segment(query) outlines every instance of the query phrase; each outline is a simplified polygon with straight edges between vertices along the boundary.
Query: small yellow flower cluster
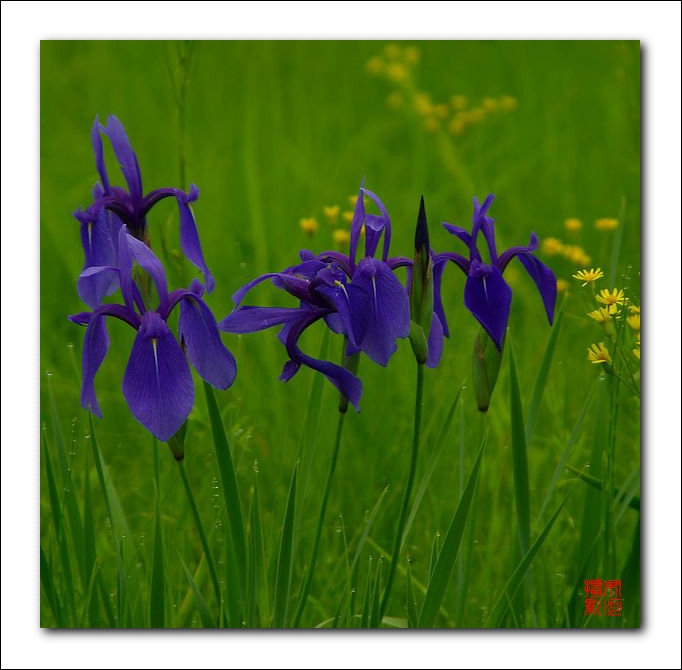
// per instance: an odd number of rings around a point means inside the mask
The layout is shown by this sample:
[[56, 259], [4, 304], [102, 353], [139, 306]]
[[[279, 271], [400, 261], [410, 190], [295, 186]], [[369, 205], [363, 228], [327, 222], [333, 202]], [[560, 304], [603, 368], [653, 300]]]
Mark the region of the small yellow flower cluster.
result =
[[[347, 210], [341, 211], [341, 206], [337, 204], [322, 206], [322, 212], [323, 216], [331, 226], [336, 226], [340, 219], [350, 226], [353, 219], [355, 206], [357, 201], [357, 195], [349, 195], [347, 199], [350, 206]], [[300, 218], [299, 224], [300, 228], [307, 234], [312, 237], [317, 232], [319, 227], [317, 218], [313, 217]], [[345, 247], [349, 243], [350, 237], [350, 233], [348, 229], [338, 228], [332, 231], [332, 237], [335, 244], [340, 247]], [[364, 236], [364, 227], [360, 234]]]
[[299, 222], [299, 226], [304, 232], [310, 236], [312, 236], [317, 232], [318, 228], [318, 223], [315, 217], [309, 217], [307, 218], [301, 218]]
[[[574, 264], [580, 266], [586, 266], [591, 262], [591, 258], [588, 256], [583, 248], [577, 245], [573, 245], [565, 244], [557, 238], [553, 237], [548, 237], [543, 240], [542, 247], [543, 252], [550, 256], [558, 255], [562, 256]], [[576, 219], [570, 219], [566, 222], [573, 221], [573, 225], [581, 223]], [[573, 228], [574, 231], [579, 228]]]
[[619, 224], [618, 219], [612, 218], [600, 218], [595, 221], [595, 228], [602, 231], [608, 231], [615, 230]]
[[592, 268], [589, 270], [587, 269], [581, 270], [571, 276], [579, 281], [583, 281], [583, 287], [590, 283], [594, 282], [599, 279], [604, 277], [604, 274], [600, 268]]
[[565, 229], [570, 232], [575, 232], [581, 230], [582, 226], [582, 222], [576, 218], [569, 218], [565, 220], [564, 225]]
[[468, 99], [462, 95], [452, 95], [449, 103], [434, 103], [428, 94], [417, 89], [413, 70], [420, 60], [420, 50], [414, 46], [404, 46], [397, 44], [389, 44], [384, 47], [382, 54], [374, 56], [367, 61], [366, 68], [371, 75], [384, 77], [399, 88], [390, 93], [386, 101], [390, 109], [413, 108], [422, 119], [424, 127], [428, 132], [435, 132], [441, 129], [447, 121], [447, 129], [454, 135], [460, 135], [467, 127], [483, 121], [490, 113], [514, 111], [518, 106], [518, 100], [505, 94], [499, 98], [485, 97], [478, 106], [470, 107]]
[[[630, 340], [633, 346], [632, 352], [635, 357], [640, 358], [640, 307], [629, 302], [623, 290], [615, 288], [611, 290], [603, 289], [594, 297], [599, 306], [593, 311], [588, 312], [587, 316], [597, 322], [603, 330], [604, 334], [614, 343], [616, 339], [617, 333], [613, 320], [625, 318], [635, 337]], [[603, 341], [588, 348], [588, 360], [594, 364], [607, 363], [611, 362], [609, 353]], [[598, 272], [602, 276], [601, 269], [586, 271], [573, 276], [580, 280], [585, 279], [588, 274], [596, 277]], [[588, 279], [589, 282], [595, 279]]]
[[569, 286], [569, 285], [568, 281], [562, 278], [558, 279], [557, 280], [557, 291], [560, 293], [564, 293], [568, 290]]
[[611, 358], [608, 350], [606, 347], [604, 342], [599, 342], [601, 343], [591, 345], [588, 349], [588, 353], [587, 360], [595, 364], [611, 364]]

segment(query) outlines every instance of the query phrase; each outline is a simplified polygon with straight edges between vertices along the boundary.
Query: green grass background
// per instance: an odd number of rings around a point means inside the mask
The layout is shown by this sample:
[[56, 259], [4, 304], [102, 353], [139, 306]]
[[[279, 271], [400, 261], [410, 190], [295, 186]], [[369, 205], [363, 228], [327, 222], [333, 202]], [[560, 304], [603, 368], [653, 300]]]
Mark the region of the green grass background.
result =
[[[218, 284], [208, 303], [220, 319], [232, 308], [231, 293], [254, 276], [293, 264], [301, 247], [319, 251], [334, 246], [322, 206], [346, 203], [362, 180], [385, 201], [393, 224], [392, 255], [410, 255], [420, 194], [424, 194], [434, 249], [462, 251], [458, 241], [439, 226], [442, 221], [469, 226], [472, 196], [494, 193], [498, 249], [527, 242], [529, 232], [568, 239], [562, 221], [575, 216], [585, 224], [576, 239], [598, 265], [608, 271], [615, 234], [594, 230], [594, 219], [617, 216], [625, 197], [624, 230], [616, 283], [627, 273], [632, 300], [639, 305], [640, 221], [639, 42], [419, 42], [418, 86], [438, 102], [460, 93], [476, 104], [488, 96], [511, 95], [519, 101], [516, 111], [497, 114], [454, 138], [427, 132], [418, 118], [385, 105], [393, 85], [366, 72], [365, 62], [384, 48], [384, 42], [202, 42], [197, 45], [187, 94], [187, 184], [178, 184], [178, 130], [167, 66], [167, 42], [59, 42], [41, 44], [40, 102], [41, 240], [41, 427], [54, 462], [59, 430], [70, 455], [74, 495], [82, 511], [85, 472], [91, 476], [96, 547], [107, 592], [117, 594], [117, 562], [90, 452], [87, 415], [79, 406], [80, 358], [84, 331], [65, 319], [82, 308], [75, 286], [83, 260], [74, 208], [87, 205], [96, 174], [89, 137], [94, 115], [115, 114], [124, 124], [139, 159], [145, 188], [198, 185], [202, 193], [194, 208], [205, 256]], [[325, 526], [316, 579], [303, 623], [312, 626], [334, 616], [345, 585], [344, 535], [351, 544], [385, 486], [391, 485], [362, 557], [363, 581], [367, 557], [391, 546], [409, 457], [414, 397], [414, 358], [405, 340], [386, 369], [364, 358], [359, 367], [364, 386], [360, 414], [349, 413]], [[296, 461], [313, 373], [305, 368], [287, 385], [276, 380], [286, 356], [273, 331], [223, 338], [239, 363], [234, 387], [217, 395], [230, 436], [242, 499], [248, 504], [257, 468], [268, 563], [275, 559], [292, 468]], [[426, 584], [433, 537], [447, 528], [478, 448], [478, 419], [470, 383], [471, 353], [477, 325], [463, 305], [463, 275], [452, 265], [445, 272], [443, 293], [451, 331], [439, 368], [425, 373], [424, 437], [418, 479], [461, 380], [466, 387], [445, 447], [407, 542], [414, 579]], [[467, 589], [463, 597], [461, 565], [452, 576], [438, 626], [481, 627], [517, 563], [507, 352], [489, 414], [490, 434], [481, 473]], [[155, 497], [153, 439], [130, 415], [121, 393], [121, 380], [134, 334], [127, 325], [110, 320], [111, 349], [95, 381], [104, 419], [95, 421], [98, 442], [130, 524], [130, 542], [140, 549], [140, 571], [148, 571], [153, 548]], [[599, 371], [585, 360], [587, 345], [603, 339], [597, 324], [584, 318], [589, 302], [571, 274], [576, 268], [566, 260], [540, 256], [571, 284], [564, 323], [528, 456], [531, 520], [535, 520], [569, 435]], [[571, 589], [580, 575], [580, 534], [589, 493], [579, 482], [536, 560], [529, 590], [536, 617], [522, 625], [563, 626], [576, 599]], [[188, 587], [176, 551], [193, 572], [202, 553], [175, 463], [165, 445], [160, 445], [161, 503], [166, 540], [169, 608], [179, 607]], [[510, 323], [526, 410], [550, 332], [537, 291], [518, 263], [507, 277], [515, 292]], [[189, 423], [185, 460], [205, 524], [219, 553], [224, 534], [216, 489], [218, 473], [203, 392], [195, 376], [197, 401]], [[293, 564], [296, 589], [308, 556], [333, 439], [338, 395], [325, 381], [310, 485], [302, 505], [300, 535]], [[639, 402], [625, 393], [618, 407], [613, 483], [618, 487], [639, 465]], [[64, 589], [43, 459], [41, 471], [41, 545], [52, 562], [56, 588]], [[177, 213], [172, 201], [156, 206], [148, 221], [153, 248], [178, 248]], [[592, 408], [567, 463], [581, 469], [589, 462], [594, 436], [609, 416]], [[628, 556], [638, 515], [628, 509], [616, 528], [615, 553], [619, 572]], [[251, 304], [291, 304], [275, 288], [263, 285], [252, 293]], [[405, 618], [405, 577], [399, 572], [389, 615]], [[569, 491], [575, 476], [563, 471], [542, 524]], [[187, 284], [190, 267], [174, 262], [168, 271], [171, 284]], [[299, 229], [299, 218], [316, 215], [321, 226], [312, 240]], [[304, 349], [316, 356], [322, 333], [320, 324], [304, 336]], [[122, 184], [110, 147], [105, 148], [111, 181]], [[43, 593], [40, 624], [56, 625]], [[183, 623], [202, 625], [193, 605]], [[89, 585], [76, 582], [75, 597], [81, 603]], [[341, 343], [333, 338], [329, 357], [337, 358]], [[615, 579], [613, 574], [590, 574], [591, 578]]]

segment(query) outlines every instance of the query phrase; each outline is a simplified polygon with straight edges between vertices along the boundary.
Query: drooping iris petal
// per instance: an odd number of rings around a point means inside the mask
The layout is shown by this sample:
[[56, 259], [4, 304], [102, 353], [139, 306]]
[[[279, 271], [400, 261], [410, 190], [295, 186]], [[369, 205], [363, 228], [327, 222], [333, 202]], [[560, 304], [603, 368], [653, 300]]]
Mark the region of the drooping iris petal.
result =
[[143, 317], [143, 322], [135, 339], [123, 380], [123, 394], [134, 417], [161, 441], [166, 441], [174, 435], [185, 421], [193, 406], [194, 394], [191, 372], [181, 348], [161, 317], [155, 312], [147, 312]]
[[[109, 184], [103, 152], [103, 146], [100, 132], [102, 128], [97, 115], [96, 115], [91, 134], [91, 140], [95, 157], [96, 168], [100, 177], [101, 185], [103, 189], [102, 195], [109, 192]], [[101, 196], [97, 195], [95, 199]]]
[[[409, 336], [410, 318], [409, 299], [405, 289], [386, 263], [375, 258], [365, 258], [360, 261], [349, 287], [349, 293], [357, 343], [373, 361], [385, 366], [397, 347], [396, 338]], [[364, 330], [364, 336], [359, 337]]]
[[188, 358], [199, 374], [203, 379], [218, 389], [224, 390], [231, 386], [236, 376], [236, 363], [234, 358], [221, 341], [215, 318], [211, 311], [199, 297], [194, 298], [186, 297], [180, 304], [180, 314], [178, 324], [179, 335], [183, 338], [186, 345]]
[[366, 216], [365, 222], [366, 232], [366, 256], [373, 256], [378, 242], [378, 236], [371, 235], [369, 231], [375, 231], [380, 234], [383, 230], [383, 248], [382, 259], [385, 263], [388, 259], [391, 237], [391, 229], [390, 218], [384, 204], [376, 194], [362, 186], [361, 192], [368, 196], [380, 210], [381, 216], [370, 215]]
[[505, 282], [499, 269], [495, 266], [485, 266], [485, 273], [470, 274], [467, 279], [465, 287], [465, 305], [472, 313], [487, 332], [500, 351], [508, 322], [512, 293], [510, 288]]
[[358, 411], [360, 397], [362, 393], [362, 383], [357, 377], [344, 368], [331, 362], [315, 359], [303, 353], [298, 347], [298, 340], [305, 329], [321, 317], [315, 315], [291, 324], [285, 331], [286, 339], [286, 348], [291, 360], [284, 367], [280, 379], [287, 381], [292, 378], [302, 364], [325, 375]]
[[122, 123], [115, 116], [109, 115], [106, 126], [103, 130], [111, 142], [113, 148], [120, 165], [121, 171], [127, 183], [131, 195], [134, 201], [141, 201], [143, 192], [142, 183], [138, 162]]
[[259, 307], [244, 306], [234, 310], [218, 323], [218, 328], [222, 331], [239, 334], [250, 333], [309, 317], [318, 311], [308, 308], [293, 308]]
[[92, 411], [95, 415], [101, 418], [102, 414], [95, 392], [94, 381], [96, 373], [106, 356], [109, 346], [109, 338], [104, 315], [96, 314], [90, 316], [85, 335], [82, 356], [82, 377], [81, 406]]
[[557, 283], [556, 278], [552, 270], [530, 253], [519, 253], [518, 258], [525, 268], [536, 284], [541, 295], [550, 325], [552, 326], [557, 294]]
[[442, 354], [444, 331], [438, 315], [434, 313], [431, 322], [430, 331], [428, 339], [428, 356], [425, 364], [427, 367], [434, 368], [438, 366]]
[[207, 267], [205, 262], [193, 213], [189, 204], [196, 201], [199, 195], [199, 189], [192, 183], [189, 194], [178, 191], [176, 198], [178, 204], [180, 219], [180, 240], [182, 248], [187, 259], [195, 265], [203, 274], [207, 292], [211, 294], [215, 285], [215, 281]]
[[447, 223], [442, 223], [443, 227], [449, 232], [457, 237], [465, 243], [470, 250], [472, 246], [470, 241], [472, 241], [470, 233], [466, 229]]

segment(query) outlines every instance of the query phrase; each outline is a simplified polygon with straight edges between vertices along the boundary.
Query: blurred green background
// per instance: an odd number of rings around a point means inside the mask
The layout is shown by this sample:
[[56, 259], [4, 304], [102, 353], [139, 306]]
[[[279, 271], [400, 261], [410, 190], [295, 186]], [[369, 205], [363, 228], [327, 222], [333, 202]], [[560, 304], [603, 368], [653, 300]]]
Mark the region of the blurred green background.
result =
[[[186, 131], [187, 184], [178, 183], [178, 118], [168, 71], [175, 72], [175, 45], [164, 42], [41, 42], [41, 152], [41, 422], [52, 446], [57, 425], [71, 449], [77, 490], [87, 466], [87, 416], [79, 406], [80, 355], [84, 331], [65, 319], [83, 308], [75, 284], [84, 259], [73, 209], [87, 205], [96, 175], [89, 136], [94, 116], [116, 115], [124, 124], [140, 164], [144, 188], [200, 186], [200, 200], [193, 206], [205, 257], [218, 283], [208, 302], [219, 320], [232, 308], [231, 293], [253, 277], [294, 264], [300, 247], [319, 252], [335, 246], [333, 230], [348, 228], [342, 217], [334, 228], [324, 218], [322, 206], [335, 205], [346, 211], [362, 180], [383, 199], [393, 222], [392, 255], [410, 255], [420, 195], [424, 194], [433, 249], [463, 251], [458, 240], [441, 228], [442, 221], [469, 226], [472, 197], [494, 193], [498, 249], [527, 242], [530, 231], [577, 245], [608, 274], [616, 232], [597, 230], [594, 220], [617, 217], [625, 199], [624, 228], [615, 285], [628, 281], [631, 300], [639, 305], [640, 198], [639, 42], [409, 42], [419, 60], [390, 70], [392, 49], [382, 42], [197, 42], [187, 87]], [[384, 487], [391, 485], [371, 538], [380, 547], [390, 549], [409, 456], [414, 395], [414, 358], [405, 340], [384, 370], [364, 357], [359, 368], [364, 388], [360, 414], [349, 414], [329, 508], [308, 624], [333, 616], [343, 587], [343, 527], [348, 540], [356, 536]], [[286, 386], [277, 379], [287, 355], [272, 330], [247, 336], [223, 336], [238, 362], [237, 382], [218, 397], [231, 434], [240, 487], [247, 501], [257, 466], [269, 557], [273, 556], [284, 513], [287, 486], [298, 451], [313, 373], [305, 368]], [[475, 452], [478, 421], [469, 379], [476, 322], [462, 305], [464, 276], [452, 265], [445, 271], [443, 294], [451, 331], [439, 368], [426, 372], [422, 470], [457, 388], [466, 385], [449, 440], [407, 541], [416, 580], [425, 581], [434, 534], [447, 528]], [[567, 439], [599, 370], [585, 360], [587, 345], [604, 339], [597, 324], [584, 316], [593, 303], [571, 274], [583, 265], [538, 252], [569, 285], [565, 320], [529, 454], [531, 518], [535, 519]], [[511, 573], [515, 524], [506, 357], [489, 414], [490, 436], [480, 481], [471, 579], [458, 625], [479, 626]], [[121, 381], [134, 334], [127, 325], [110, 320], [111, 350], [95, 381], [104, 419], [95, 421], [98, 440], [130, 522], [134, 543], [151, 552], [154, 505], [152, 437], [130, 416], [121, 393]], [[537, 585], [549, 604], [541, 622], [558, 626], [576, 574], [575, 560], [585, 497], [583, 484], [572, 497], [536, 562], [544, 568]], [[505, 275], [515, 292], [510, 323], [526, 407], [550, 331], [537, 290], [516, 262]], [[186, 465], [209, 526], [217, 516], [214, 494], [217, 473], [203, 393], [196, 377], [197, 404], [188, 426]], [[325, 381], [311, 482], [303, 506], [299, 564], [307, 557], [331, 449], [337, 402], [335, 390]], [[200, 554], [171, 453], [161, 444], [163, 508], [171, 545], [176, 543], [191, 566]], [[177, 259], [178, 233], [176, 205], [168, 199], [154, 209], [148, 221], [153, 248], [166, 251], [170, 283], [186, 285], [193, 273]], [[626, 397], [618, 413], [615, 483], [623, 482], [639, 465], [639, 404]], [[107, 532], [104, 504], [96, 499], [93, 510], [106, 580], [115, 580], [116, 561]], [[587, 463], [596, 426], [607, 419], [591, 411], [568, 461], [579, 469]], [[465, 110], [491, 107], [482, 119], [472, 117], [454, 133], [454, 96], [466, 96]], [[249, 304], [293, 304], [265, 283], [251, 293]], [[636, 520], [626, 515], [619, 526], [618, 557], [625, 559]], [[323, 327], [319, 324], [303, 338], [303, 349], [317, 356]], [[49, 545], [48, 502], [43, 470], [42, 540]], [[443, 604], [449, 612], [461, 611], [455, 578]], [[425, 93], [433, 105], [448, 104], [423, 114], [409, 102]], [[111, 182], [123, 183], [110, 147], [104, 144]], [[169, 566], [169, 582], [176, 578], [178, 594], [187, 587], [180, 566]], [[302, 217], [315, 217], [320, 225], [311, 237], [298, 226]], [[563, 475], [548, 511], [564, 497], [570, 475]], [[581, 231], [566, 232], [563, 221], [574, 216], [582, 221]], [[404, 580], [398, 577], [395, 600], [404, 599]], [[333, 338], [329, 357], [337, 359], [341, 344]]]

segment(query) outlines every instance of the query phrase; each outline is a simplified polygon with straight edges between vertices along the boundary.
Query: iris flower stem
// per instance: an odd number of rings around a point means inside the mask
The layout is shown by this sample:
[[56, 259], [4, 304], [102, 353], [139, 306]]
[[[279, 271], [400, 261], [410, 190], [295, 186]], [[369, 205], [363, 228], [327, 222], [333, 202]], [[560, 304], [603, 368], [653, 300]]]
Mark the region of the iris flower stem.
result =
[[216, 596], [219, 610], [221, 601], [221, 593], [219, 583], [215, 566], [200, 516], [196, 502], [184, 465], [184, 461], [177, 461], [181, 476], [187, 496], [190, 507], [199, 535], [201, 543], [206, 559]]
[[381, 603], [379, 622], [383, 619], [389, 600], [403, 542], [403, 531], [408, 515], [410, 499], [416, 472], [420, 439], [423, 387], [423, 364], [417, 363], [417, 382], [413, 441], [410, 468], [404, 492], [391, 562], [384, 593]]
[[337, 424], [336, 435], [330, 466], [322, 499], [312, 552], [310, 562], [302, 588], [293, 622], [293, 628], [298, 627], [312, 585], [323, 527], [331, 484], [335, 472], [341, 440], [342, 431], [344, 423], [345, 412], [339, 410], [339, 415]]

